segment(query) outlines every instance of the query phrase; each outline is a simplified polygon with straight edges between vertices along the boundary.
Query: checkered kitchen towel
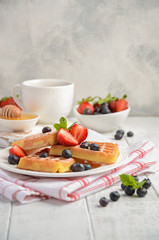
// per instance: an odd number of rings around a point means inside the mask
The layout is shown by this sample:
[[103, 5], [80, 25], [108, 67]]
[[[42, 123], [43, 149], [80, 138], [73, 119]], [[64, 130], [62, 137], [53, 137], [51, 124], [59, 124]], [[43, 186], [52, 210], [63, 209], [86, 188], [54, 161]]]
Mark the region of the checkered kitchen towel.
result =
[[137, 174], [141, 173], [145, 171], [155, 172], [159, 167], [157, 161], [158, 154], [158, 150], [154, 148], [153, 142], [146, 141], [144, 142], [139, 142], [128, 147], [128, 153], [129, 163], [123, 166], [116, 168], [111, 171], [104, 174], [100, 174], [81, 178], [43, 178], [27, 176], [13, 173], [0, 169], [0, 193], [7, 198], [12, 201], [18, 201], [21, 203], [29, 203], [40, 200], [44, 200], [52, 197], [55, 198], [66, 201], [74, 201], [92, 194], [109, 187], [120, 180], [119, 175], [123, 173], [130, 174]]

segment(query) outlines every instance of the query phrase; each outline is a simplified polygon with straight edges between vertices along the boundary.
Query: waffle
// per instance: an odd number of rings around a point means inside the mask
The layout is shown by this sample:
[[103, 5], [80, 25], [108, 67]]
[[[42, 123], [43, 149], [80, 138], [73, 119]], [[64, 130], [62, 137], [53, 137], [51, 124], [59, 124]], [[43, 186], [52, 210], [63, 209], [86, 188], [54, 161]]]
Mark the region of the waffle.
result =
[[28, 150], [25, 150], [26, 155], [38, 154], [44, 151], [48, 153], [49, 153], [50, 147], [45, 147], [41, 148], [37, 148]]
[[35, 154], [27, 156], [21, 158], [17, 166], [17, 168], [22, 169], [35, 171], [44, 172], [56, 173], [57, 172], [61, 173], [69, 171], [71, 166], [75, 161], [73, 158], [66, 159], [62, 157], [57, 157], [49, 156], [45, 158], [42, 158]]
[[[118, 144], [108, 143], [94, 142], [97, 144], [100, 146], [100, 150], [98, 151], [92, 151], [94, 150], [80, 148], [80, 146], [79, 145], [75, 146], [69, 146], [70, 151], [72, 152], [72, 157], [83, 159], [90, 161], [102, 163], [107, 164], [111, 164], [115, 163], [118, 157], [119, 153]], [[56, 144], [58, 145], [55, 145], [50, 148], [49, 155], [60, 156], [61, 156], [63, 150], [67, 148], [69, 148], [61, 145]], [[93, 142], [89, 142], [92, 143], [94, 143]]]
[[27, 150], [28, 150], [50, 146], [57, 143], [57, 137], [56, 139], [57, 132], [55, 131], [50, 131], [52, 132], [45, 133], [41, 133], [29, 136], [26, 137], [20, 140], [14, 141], [12, 144], [13, 147], [15, 144], [21, 147], [22, 149]]

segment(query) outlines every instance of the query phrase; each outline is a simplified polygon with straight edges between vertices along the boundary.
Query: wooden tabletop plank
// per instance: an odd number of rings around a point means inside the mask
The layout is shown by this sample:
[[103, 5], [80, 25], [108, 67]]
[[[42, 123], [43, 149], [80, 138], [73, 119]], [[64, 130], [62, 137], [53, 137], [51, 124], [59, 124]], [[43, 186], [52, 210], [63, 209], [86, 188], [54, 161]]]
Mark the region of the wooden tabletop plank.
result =
[[1, 195], [0, 196], [0, 239], [2, 240], [6, 240], [7, 238], [8, 233], [9, 229], [10, 222], [11, 212], [11, 205], [12, 205], [10, 201], [5, 198]]
[[10, 225], [10, 229], [9, 236], [8, 240], [36, 240], [34, 239], [43, 240], [57, 239], [60, 240], [66, 239], [71, 240], [93, 240], [92, 237], [90, 222], [86, 207], [85, 199], [80, 200], [72, 203], [68, 203], [54, 199], [48, 199], [50, 200], [41, 201], [25, 205], [21, 205], [16, 203], [13, 205], [12, 216]]

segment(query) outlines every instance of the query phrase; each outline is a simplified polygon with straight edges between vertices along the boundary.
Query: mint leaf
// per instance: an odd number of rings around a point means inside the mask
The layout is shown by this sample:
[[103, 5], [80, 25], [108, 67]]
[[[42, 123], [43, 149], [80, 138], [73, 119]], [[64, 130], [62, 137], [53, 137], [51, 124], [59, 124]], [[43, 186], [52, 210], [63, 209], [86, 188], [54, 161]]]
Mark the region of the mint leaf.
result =
[[129, 175], [129, 180], [131, 184], [131, 186], [134, 188], [132, 189], [136, 189], [137, 183], [137, 182], [132, 175]]
[[65, 118], [63, 117], [61, 117], [59, 121], [61, 123], [56, 123], [55, 122], [54, 127], [58, 132], [60, 129], [61, 128], [63, 128], [67, 130], [67, 122]]
[[123, 185], [127, 187], [128, 186], [132, 186], [135, 190], [137, 186], [137, 183], [135, 179], [134, 179], [132, 175], [130, 175], [122, 174], [121, 176], [120, 174], [121, 183], [122, 181]]
[[131, 184], [129, 179], [129, 175], [123, 174], [121, 176], [120, 174], [120, 179], [124, 186], [129, 186]]
[[56, 124], [55, 122], [54, 127], [58, 132], [60, 130], [61, 126], [61, 124], [57, 123]]
[[63, 117], [61, 117], [60, 120], [61, 128], [67, 129], [67, 122], [65, 118]]
[[141, 188], [146, 181], [143, 181], [138, 183], [136, 188]]

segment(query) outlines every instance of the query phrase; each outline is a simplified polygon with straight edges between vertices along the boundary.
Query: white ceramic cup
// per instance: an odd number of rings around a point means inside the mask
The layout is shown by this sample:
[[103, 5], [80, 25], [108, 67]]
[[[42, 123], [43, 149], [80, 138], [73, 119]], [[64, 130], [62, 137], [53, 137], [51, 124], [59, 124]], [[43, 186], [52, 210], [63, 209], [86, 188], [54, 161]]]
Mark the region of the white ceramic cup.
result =
[[37, 79], [33, 80], [28, 80], [14, 86], [12, 94], [15, 101], [23, 110], [23, 111], [36, 113], [40, 115], [40, 122], [43, 123], [54, 123], [58, 121], [60, 117], [67, 117], [70, 113], [72, 109], [74, 93], [74, 84], [70, 82], [64, 80], [54, 79]]

